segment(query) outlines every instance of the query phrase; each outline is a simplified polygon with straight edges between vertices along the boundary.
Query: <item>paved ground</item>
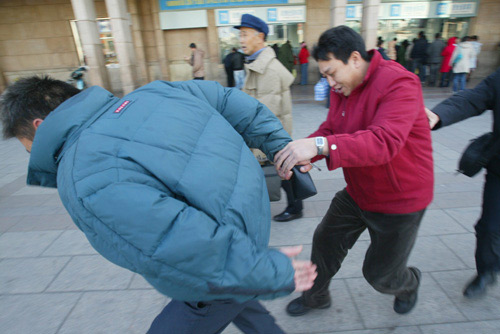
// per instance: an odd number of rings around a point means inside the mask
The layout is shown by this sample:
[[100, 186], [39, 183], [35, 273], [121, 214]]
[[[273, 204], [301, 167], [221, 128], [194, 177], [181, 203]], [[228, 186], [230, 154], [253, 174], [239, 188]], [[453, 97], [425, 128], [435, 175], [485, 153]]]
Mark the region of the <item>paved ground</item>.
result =
[[[56, 333], [60, 334], [97, 333], [144, 333], [155, 316], [169, 300], [156, 292], [139, 276], [111, 264], [97, 255], [71, 221], [54, 190], [25, 186], [26, 168], [29, 156], [16, 140], [0, 141], [0, 333], [11, 334]], [[342, 268], [331, 284], [333, 303], [332, 308], [314, 312], [304, 317], [292, 318], [284, 314], [285, 305], [298, 294], [265, 303], [282, 327], [289, 333], [343, 333], [358, 334], [393, 333], [403, 334], [460, 333], [488, 334], [500, 331], [500, 288], [495, 287], [485, 299], [474, 301], [466, 300], [461, 293], [463, 286], [474, 273], [474, 249], [475, 241], [473, 226], [480, 212], [483, 175], [470, 179], [455, 173], [458, 158], [468, 140], [491, 129], [491, 112], [433, 133], [436, 183], [434, 200], [425, 216], [416, 245], [409, 262], [422, 270], [423, 278], [419, 301], [414, 311], [404, 317], [392, 311], [392, 297], [375, 292], [362, 278], [361, 267], [364, 254], [369, 244], [368, 236], [364, 233], [346, 259]], [[305, 203], [305, 218], [287, 223], [272, 223], [271, 246], [303, 244], [305, 249], [301, 257], [308, 258], [310, 251], [311, 237], [335, 192], [345, 186], [341, 171], [328, 172], [325, 167], [322, 172], [312, 171], [319, 193]], [[312, 100], [312, 86], [294, 88], [294, 138], [300, 138], [312, 132], [326, 117], [327, 112], [322, 103]], [[427, 88], [423, 91], [427, 106], [431, 107], [451, 94], [446, 89]], [[272, 204], [272, 214], [279, 213], [285, 206], [284, 201]], [[240, 333], [235, 327], [230, 326], [223, 334]]]

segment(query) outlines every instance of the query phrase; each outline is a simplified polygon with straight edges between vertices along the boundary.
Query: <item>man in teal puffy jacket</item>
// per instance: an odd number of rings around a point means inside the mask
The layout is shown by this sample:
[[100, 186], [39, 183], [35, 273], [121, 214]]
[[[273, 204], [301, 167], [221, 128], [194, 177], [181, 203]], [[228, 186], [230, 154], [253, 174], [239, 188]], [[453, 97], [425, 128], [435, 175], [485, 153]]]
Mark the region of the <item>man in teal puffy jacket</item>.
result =
[[58, 188], [62, 201], [75, 223], [98, 252], [112, 262], [140, 274], [161, 293], [170, 296], [173, 300], [154, 321], [148, 333], [219, 333], [232, 321], [246, 333], [283, 333], [269, 314], [256, 300], [274, 298], [310, 288], [316, 275], [314, 266], [308, 261], [293, 261], [289, 258], [301, 251], [297, 247], [279, 251], [268, 248], [270, 225], [270, 207], [263, 172], [247, 146], [258, 147], [271, 158], [291, 140], [279, 121], [264, 105], [238, 90], [224, 88], [215, 82], [203, 81], [171, 82], [155, 81], [119, 99], [100, 87], [92, 87], [82, 92], [63, 82], [47, 78], [32, 77], [19, 80], [3, 93], [0, 106], [4, 137], [19, 139], [30, 153], [27, 184]]

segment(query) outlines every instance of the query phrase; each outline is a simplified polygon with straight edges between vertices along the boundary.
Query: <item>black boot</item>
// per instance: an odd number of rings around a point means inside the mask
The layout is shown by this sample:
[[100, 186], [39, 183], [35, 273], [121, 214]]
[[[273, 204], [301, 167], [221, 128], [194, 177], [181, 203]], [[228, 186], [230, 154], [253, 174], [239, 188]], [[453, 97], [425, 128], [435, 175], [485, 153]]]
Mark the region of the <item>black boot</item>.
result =
[[291, 212], [289, 208], [287, 208], [281, 213], [273, 217], [274, 220], [278, 222], [285, 222], [300, 218], [303, 216], [302, 210], [296, 213]]
[[489, 271], [484, 273], [478, 274], [466, 287], [463, 292], [463, 295], [468, 298], [474, 298], [484, 296], [486, 293], [487, 287], [494, 285], [497, 281], [497, 273], [493, 271]]
[[331, 307], [331, 299], [329, 294], [325, 295], [326, 296], [321, 296], [320, 300], [316, 303], [312, 305], [306, 304], [304, 296], [299, 297], [293, 300], [287, 305], [286, 312], [291, 316], [299, 316], [304, 315], [313, 309], [325, 309]]
[[287, 201], [288, 205], [286, 209], [281, 213], [273, 217], [274, 220], [278, 222], [285, 222], [300, 218], [304, 215], [302, 214], [303, 207], [302, 200], [295, 200], [292, 189], [290, 181], [286, 180], [282, 180], [282, 188], [284, 189], [287, 196]]
[[396, 313], [401, 314], [405, 314], [409, 312], [413, 309], [416, 304], [418, 295], [418, 290], [420, 283], [421, 278], [421, 274], [420, 270], [414, 267], [409, 267], [408, 269], [413, 272], [417, 279], [418, 283], [417, 287], [411, 292], [401, 296], [396, 296], [393, 308]]

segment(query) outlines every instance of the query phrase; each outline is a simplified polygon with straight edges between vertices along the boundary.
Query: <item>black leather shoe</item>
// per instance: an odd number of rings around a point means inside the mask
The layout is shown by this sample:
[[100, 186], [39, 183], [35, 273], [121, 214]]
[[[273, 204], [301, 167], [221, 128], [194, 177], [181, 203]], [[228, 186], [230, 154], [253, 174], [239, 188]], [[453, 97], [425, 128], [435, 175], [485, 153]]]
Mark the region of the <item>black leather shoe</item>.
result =
[[468, 298], [474, 298], [484, 296], [486, 293], [487, 287], [493, 285], [497, 282], [497, 273], [492, 271], [491, 272], [487, 272], [477, 275], [466, 287], [463, 292], [463, 295]]
[[291, 213], [286, 210], [281, 213], [273, 217], [274, 220], [278, 222], [285, 222], [300, 218], [304, 215], [303, 214], [302, 211], [301, 211], [297, 213]]
[[329, 295], [327, 295], [322, 303], [312, 306], [305, 305], [305, 301], [303, 296], [297, 298], [293, 300], [287, 305], [286, 312], [291, 316], [300, 316], [304, 315], [313, 309], [325, 309], [331, 307], [331, 300]]
[[401, 314], [405, 314], [409, 312], [413, 309], [416, 304], [418, 297], [418, 290], [420, 283], [421, 278], [421, 274], [420, 270], [414, 267], [409, 267], [409, 271], [410, 270], [414, 273], [418, 280], [418, 284], [415, 290], [405, 296], [396, 296], [393, 308], [396, 313]]

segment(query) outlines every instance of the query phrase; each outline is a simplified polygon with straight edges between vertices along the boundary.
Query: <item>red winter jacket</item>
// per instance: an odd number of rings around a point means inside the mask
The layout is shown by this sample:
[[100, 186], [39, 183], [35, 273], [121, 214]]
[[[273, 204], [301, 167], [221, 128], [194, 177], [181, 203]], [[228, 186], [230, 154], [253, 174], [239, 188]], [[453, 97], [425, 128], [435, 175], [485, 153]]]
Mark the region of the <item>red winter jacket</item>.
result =
[[445, 73], [449, 72], [452, 68], [449, 64], [453, 53], [456, 46], [456, 37], [452, 37], [448, 39], [448, 41], [447, 46], [442, 50], [441, 56], [443, 56], [440, 72]]
[[[368, 211], [392, 214], [403, 214], [422, 210], [428, 206], [433, 196], [433, 164], [431, 138], [429, 124], [425, 113], [421, 87], [418, 77], [395, 62], [383, 60], [379, 53], [373, 50], [368, 53], [372, 56], [369, 68], [362, 84], [355, 88], [349, 97], [332, 92], [330, 110], [326, 120], [310, 137], [323, 136], [327, 138], [330, 150], [327, 165], [330, 171], [342, 166], [348, 192], [361, 209]], [[313, 159], [314, 161], [324, 157], [320, 156]]]
[[307, 48], [303, 47], [300, 51], [298, 56], [299, 58], [299, 62], [300, 64], [304, 64], [309, 62], [308, 59], [310, 55], [310, 54]]

